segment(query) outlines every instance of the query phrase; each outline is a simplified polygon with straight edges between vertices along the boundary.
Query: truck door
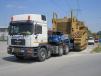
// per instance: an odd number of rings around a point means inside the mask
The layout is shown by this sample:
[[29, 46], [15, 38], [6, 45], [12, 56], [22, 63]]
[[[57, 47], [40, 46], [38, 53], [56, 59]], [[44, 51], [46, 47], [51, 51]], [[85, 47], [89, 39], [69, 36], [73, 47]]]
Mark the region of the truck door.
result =
[[41, 41], [42, 43], [42, 25], [38, 24], [35, 24], [35, 38], [36, 42], [40, 43]]
[[74, 46], [74, 39], [70, 39], [70, 46], [73, 50]]

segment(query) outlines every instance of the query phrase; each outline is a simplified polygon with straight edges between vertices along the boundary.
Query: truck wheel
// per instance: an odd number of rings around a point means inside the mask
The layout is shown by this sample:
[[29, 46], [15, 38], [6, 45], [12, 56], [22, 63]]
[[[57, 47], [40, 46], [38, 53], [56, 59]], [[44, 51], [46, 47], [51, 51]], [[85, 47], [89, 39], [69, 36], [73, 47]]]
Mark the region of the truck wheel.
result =
[[48, 50], [47, 59], [51, 57], [51, 51], [49, 51]]
[[59, 51], [58, 54], [60, 56], [64, 55], [63, 54], [63, 47], [61, 46], [59, 46], [58, 51]]
[[42, 62], [43, 60], [44, 62], [47, 56], [46, 49], [44, 48], [40, 48], [40, 49], [38, 53], [38, 61]]
[[15, 55], [16, 58], [22, 60], [24, 59], [24, 56], [21, 56]]
[[69, 53], [69, 47], [67, 46], [65, 46], [64, 52], [64, 56], [65, 55]]

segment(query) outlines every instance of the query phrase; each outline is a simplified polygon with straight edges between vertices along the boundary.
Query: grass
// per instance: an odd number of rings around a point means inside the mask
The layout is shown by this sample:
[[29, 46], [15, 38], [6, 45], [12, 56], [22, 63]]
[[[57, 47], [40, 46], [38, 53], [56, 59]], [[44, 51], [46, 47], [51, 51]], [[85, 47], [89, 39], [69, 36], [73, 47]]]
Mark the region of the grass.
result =
[[97, 44], [99, 45], [95, 48], [94, 48], [92, 52], [101, 53], [101, 44]]

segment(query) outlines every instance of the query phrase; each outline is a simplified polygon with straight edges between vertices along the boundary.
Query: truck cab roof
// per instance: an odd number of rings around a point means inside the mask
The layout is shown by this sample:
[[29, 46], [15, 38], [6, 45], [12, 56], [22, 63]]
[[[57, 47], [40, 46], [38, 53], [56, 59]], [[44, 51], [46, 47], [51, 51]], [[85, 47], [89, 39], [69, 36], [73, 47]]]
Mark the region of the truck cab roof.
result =
[[46, 16], [45, 15], [37, 14], [21, 14], [19, 15], [15, 15], [11, 17], [11, 21], [28, 21], [28, 20], [32, 21], [43, 22], [47, 23], [46, 18]]

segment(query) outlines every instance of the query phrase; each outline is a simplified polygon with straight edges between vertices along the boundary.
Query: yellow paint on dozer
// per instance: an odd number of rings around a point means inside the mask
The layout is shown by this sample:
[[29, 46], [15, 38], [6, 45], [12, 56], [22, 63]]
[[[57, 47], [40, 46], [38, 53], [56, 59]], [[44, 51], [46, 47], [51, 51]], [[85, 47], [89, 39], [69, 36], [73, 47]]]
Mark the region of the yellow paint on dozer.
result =
[[81, 50], [86, 48], [87, 46], [88, 41], [87, 43], [88, 33], [88, 29], [85, 25], [84, 22], [80, 21], [76, 18], [75, 17], [71, 18], [63, 17], [65, 18], [60, 18], [56, 19], [58, 18], [53, 18], [52, 21], [52, 25], [53, 23], [52, 28], [53, 26], [53, 31], [59, 31], [65, 33], [63, 34], [67, 34], [74, 39], [75, 48], [80, 49]]

